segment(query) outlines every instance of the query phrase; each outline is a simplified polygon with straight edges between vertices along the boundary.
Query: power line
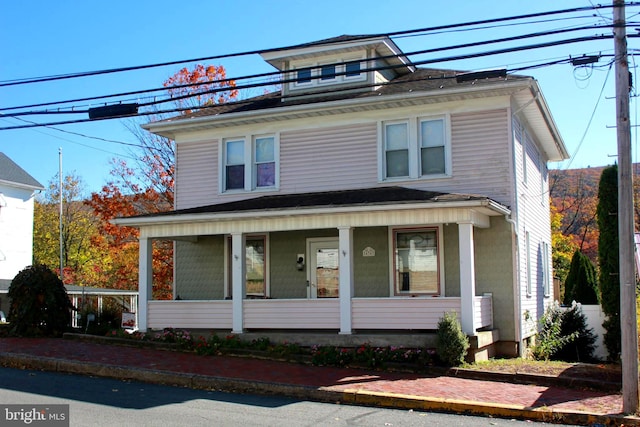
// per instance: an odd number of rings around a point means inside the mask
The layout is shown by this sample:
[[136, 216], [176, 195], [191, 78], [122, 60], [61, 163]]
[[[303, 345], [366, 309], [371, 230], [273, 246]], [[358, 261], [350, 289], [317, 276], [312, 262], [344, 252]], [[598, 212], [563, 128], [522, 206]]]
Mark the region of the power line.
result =
[[[6, 127], [0, 127], [0, 130], [23, 129], [44, 126], [60, 125], [82, 123], [91, 121], [112, 119], [117, 117], [106, 117], [97, 119], [78, 119], [40, 124], [36, 124]], [[220, 107], [220, 104], [214, 104], [195, 107], [183, 107], [158, 111], [140, 112], [138, 116], [156, 115], [189, 111]], [[516, 70], [519, 71], [536, 67], [555, 65], [562, 63], [570, 63], [571, 57], [563, 60], [557, 60], [542, 64], [533, 65], [526, 67], [521, 67]], [[374, 85], [368, 84], [359, 86], [358, 88], [368, 88], [374, 86], [388, 86], [405, 83], [403, 81], [399, 82], [394, 80], [384, 83], [377, 83]], [[441, 80], [457, 78], [454, 74], [450, 76], [441, 76], [437, 77], [431, 76], [413, 81]], [[341, 88], [325, 92], [326, 95], [332, 95], [339, 94], [346, 91], [352, 91], [355, 87]], [[235, 107], [244, 104], [256, 102], [256, 98], [251, 98], [246, 100], [225, 104], [223, 105], [231, 105]], [[288, 99], [293, 99], [306, 96], [306, 94], [300, 95], [288, 95]], [[224, 91], [229, 89], [216, 89], [210, 92]], [[194, 95], [186, 95], [175, 99], [192, 97]], [[269, 83], [260, 83], [250, 86], [255, 87]], [[283, 82], [296, 81], [296, 79], [290, 79]]]
[[[402, 54], [407, 57], [458, 49], [482, 46], [491, 44], [522, 40], [530, 38], [552, 35], [575, 31], [588, 30], [606, 28], [613, 28], [609, 25], [602, 25], [598, 26], [587, 26], [564, 29], [544, 31], [515, 36], [442, 47], [420, 50]], [[117, 94], [80, 98], [69, 100], [26, 105], [27, 106], [6, 107], [0, 108], [0, 111], [5, 111], [78, 102], [89, 101], [94, 101], [102, 99], [126, 96], [139, 95], [161, 91], [165, 91], [169, 88], [163, 86], [156, 88], [126, 92]], [[188, 88], [210, 84], [220, 84], [236, 82], [236, 81], [275, 76], [281, 75], [281, 71], [270, 72], [231, 78], [171, 86], [169, 89], [173, 89]], [[62, 111], [58, 110], [41, 114], [64, 114], [73, 113], [73, 111]], [[42, 113], [27, 112], [11, 114], [14, 116], [40, 114]], [[395, 58], [395, 55], [388, 55], [377, 58], [380, 59], [386, 59]], [[323, 64], [336, 66], [345, 64], [339, 63]], [[297, 69], [299, 70], [311, 70], [313, 67]], [[86, 111], [80, 109], [80, 113], [86, 113]], [[373, 71], [378, 69], [369, 69], [366, 71]], [[63, 108], [75, 108], [73, 107], [60, 107]]]
[[[261, 82], [250, 84], [220, 87], [221, 84], [234, 82], [238, 80], [245, 80], [268, 76], [280, 76], [282, 72], [263, 73], [236, 78], [225, 79], [173, 86], [168, 89], [174, 89], [199, 86], [210, 84], [217, 84], [216, 88], [205, 91], [138, 104], [141, 107], [150, 106], [203, 95], [228, 91], [268, 86], [275, 83], [271, 81]], [[412, 65], [420, 65], [493, 55], [560, 45], [601, 39], [611, 38], [612, 36], [599, 35], [601, 36], [591, 36], [534, 44], [456, 56], [418, 61], [412, 61]], [[555, 30], [547, 32], [541, 32], [505, 38], [423, 50], [408, 53], [404, 56], [413, 56], [425, 53], [431, 53], [448, 50], [480, 46], [493, 43], [498, 43], [545, 35], [556, 34], [567, 30]], [[4, 114], [9, 117], [30, 115], [86, 114], [89, 110], [72, 108], [72, 110], [48, 110], [19, 112]], [[362, 72], [376, 71], [397, 68], [405, 65], [390, 65], [388, 66], [379, 66], [363, 69]], [[283, 84], [296, 81], [296, 78], [281, 79], [277, 83]], [[145, 91], [136, 91], [128, 93], [145, 93]], [[151, 90], [168, 90], [164, 87]], [[303, 70], [310, 70], [316, 67], [308, 67]], [[343, 65], [343, 63], [335, 63], [329, 65]], [[583, 27], [579, 29], [590, 29], [593, 27]], [[14, 107], [10, 109], [18, 109], [23, 107]], [[396, 57], [394, 56], [387, 56], [383, 58]], [[65, 103], [68, 101], [62, 101], [58, 103]], [[3, 108], [5, 111], [11, 108]]]
[[[195, 62], [199, 62], [257, 54], [268, 52], [281, 51], [317, 44], [317, 42], [305, 44], [289, 46], [271, 49], [264, 49], [234, 53], [182, 60], [142, 65], [73, 73], [58, 75], [18, 79], [0, 82], [0, 87], [20, 85], [91, 76], [159, 67]], [[497, 18], [431, 27], [373, 35], [362, 36], [362, 40], [384, 36], [391, 37], [397, 37], [409, 34], [465, 27], [466, 26], [478, 25], [524, 19], [561, 14], [572, 13], [610, 8], [615, 7], [612, 5], [597, 5], [526, 14], [501, 18]], [[335, 40], [329, 40], [324, 44], [339, 44], [343, 41]], [[629, 2], [627, 6], [635, 6], [639, 4], [638, 2]]]

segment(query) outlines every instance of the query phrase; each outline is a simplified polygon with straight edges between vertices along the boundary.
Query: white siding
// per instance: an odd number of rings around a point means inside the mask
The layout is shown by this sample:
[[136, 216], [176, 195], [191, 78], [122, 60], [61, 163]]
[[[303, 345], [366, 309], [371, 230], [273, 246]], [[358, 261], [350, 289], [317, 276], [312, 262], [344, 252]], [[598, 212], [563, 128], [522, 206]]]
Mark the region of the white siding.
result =
[[[551, 273], [551, 250], [544, 259], [543, 243], [548, 244], [551, 248], [551, 240], [548, 183], [548, 171], [546, 165], [546, 159], [542, 157], [533, 136], [520, 121], [514, 120], [513, 124], [515, 144], [515, 154], [516, 170], [519, 194], [518, 209], [517, 215], [519, 230], [519, 236], [520, 266], [519, 270], [522, 332], [524, 338], [536, 333], [537, 321], [543, 313], [545, 308], [553, 301], [553, 288], [548, 296], [544, 295], [543, 263], [547, 264], [547, 271]], [[532, 291], [527, 293], [527, 285], [530, 281]], [[530, 269], [527, 269], [527, 257], [529, 257]], [[525, 238], [528, 234], [529, 238], [529, 248]]]
[[214, 203], [218, 190], [218, 140], [213, 140], [204, 142], [190, 143], [184, 142], [176, 144], [176, 172], [175, 205], [176, 209], [182, 209], [205, 205]]
[[339, 329], [340, 325], [339, 318], [339, 303], [338, 299], [312, 300], [297, 299], [299, 300], [243, 300], [244, 320], [244, 327], [250, 329], [260, 328], [289, 329]]
[[148, 327], [152, 329], [174, 328], [217, 329], [231, 329], [232, 325], [232, 308], [231, 301], [148, 301]]
[[11, 280], [24, 268], [32, 264], [34, 206], [33, 191], [7, 186], [0, 186], [0, 279]]
[[334, 190], [375, 186], [377, 181], [377, 123], [363, 124], [287, 132], [281, 133], [280, 143], [281, 151], [281, 190], [285, 193]]
[[453, 298], [441, 297], [439, 298], [391, 298], [385, 299], [363, 298], [353, 299], [352, 305], [353, 329], [436, 329], [438, 322], [446, 312], [453, 312], [460, 313], [460, 298]]

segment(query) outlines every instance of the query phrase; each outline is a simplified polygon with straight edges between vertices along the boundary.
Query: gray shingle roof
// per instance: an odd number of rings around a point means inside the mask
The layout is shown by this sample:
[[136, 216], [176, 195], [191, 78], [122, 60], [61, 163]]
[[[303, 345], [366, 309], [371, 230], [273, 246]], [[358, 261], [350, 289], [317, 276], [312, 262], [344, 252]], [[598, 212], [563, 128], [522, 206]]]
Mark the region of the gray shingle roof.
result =
[[158, 213], [142, 215], [135, 217], [153, 217], [207, 213], [224, 213], [271, 210], [291, 210], [303, 208], [366, 206], [391, 204], [453, 202], [490, 200], [490, 198], [482, 195], [447, 193], [414, 189], [396, 186], [305, 193], [270, 195], [236, 201]]
[[178, 122], [196, 117], [214, 116], [233, 113], [281, 108], [289, 106], [351, 99], [375, 97], [434, 91], [456, 88], [484, 86], [489, 87], [506, 81], [532, 79], [528, 76], [510, 75], [505, 78], [489, 78], [458, 83], [455, 77], [466, 72], [464, 71], [444, 69], [419, 68], [414, 72], [398, 77], [385, 84], [381, 84], [376, 90], [361, 92], [347, 91], [343, 88], [325, 90], [322, 95], [316, 94], [311, 98], [307, 92], [301, 96], [289, 95], [283, 100], [280, 92], [275, 92], [239, 101], [205, 107], [191, 113], [173, 117], [164, 121]]
[[23, 169], [14, 162], [7, 156], [4, 153], [0, 152], [0, 181], [11, 183], [23, 186], [31, 187], [35, 189], [44, 189], [43, 185], [40, 183]]

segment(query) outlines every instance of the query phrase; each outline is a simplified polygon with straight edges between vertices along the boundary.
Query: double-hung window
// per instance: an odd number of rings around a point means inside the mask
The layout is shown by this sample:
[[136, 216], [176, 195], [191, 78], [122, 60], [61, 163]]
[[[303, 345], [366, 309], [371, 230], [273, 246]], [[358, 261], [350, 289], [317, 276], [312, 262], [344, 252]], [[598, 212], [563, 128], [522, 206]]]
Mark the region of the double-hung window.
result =
[[277, 187], [278, 175], [278, 147], [276, 135], [258, 135], [239, 138], [224, 139], [223, 148], [223, 162], [222, 191], [250, 191]]
[[275, 138], [272, 136], [265, 136], [261, 137], [253, 137], [254, 184], [255, 188], [274, 187], [276, 170], [275, 163]]
[[245, 189], [245, 155], [244, 153], [245, 143], [244, 139], [234, 139], [225, 141], [225, 189], [230, 190]]
[[415, 179], [446, 176], [450, 174], [450, 151], [448, 139], [447, 122], [445, 117], [437, 117], [435, 118], [417, 118], [384, 122], [382, 124], [382, 167], [381, 176], [382, 180], [393, 179]]
[[446, 170], [445, 163], [445, 137], [444, 120], [440, 119], [434, 120], [421, 120], [419, 136], [420, 140], [420, 144], [421, 176], [441, 174], [445, 174]]
[[393, 241], [395, 253], [393, 271], [394, 269], [394, 291], [395, 295], [418, 294], [438, 294], [440, 290], [438, 246], [438, 228], [421, 228], [419, 229], [399, 229], [393, 230]]
[[399, 123], [387, 123], [384, 130], [385, 148], [386, 176], [391, 178], [400, 177], [409, 177], [409, 122], [401, 122]]

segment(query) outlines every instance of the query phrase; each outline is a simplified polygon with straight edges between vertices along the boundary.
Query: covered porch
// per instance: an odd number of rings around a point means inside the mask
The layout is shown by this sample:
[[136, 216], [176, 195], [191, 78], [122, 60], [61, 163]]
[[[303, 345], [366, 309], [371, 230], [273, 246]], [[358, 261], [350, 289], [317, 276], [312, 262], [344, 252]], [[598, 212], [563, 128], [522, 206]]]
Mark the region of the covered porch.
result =
[[[249, 200], [116, 220], [116, 224], [134, 226], [140, 229], [139, 309], [138, 322], [139, 330], [173, 328], [227, 331], [238, 334], [268, 330], [329, 331], [342, 335], [371, 332], [416, 333], [436, 330], [439, 319], [447, 312], [457, 312], [464, 332], [471, 336], [493, 327], [494, 302], [490, 292], [476, 293], [476, 256], [475, 229], [491, 229], [491, 217], [501, 217], [509, 213], [507, 208], [485, 197], [437, 193], [393, 187], [371, 190], [358, 190], [300, 195], [267, 196]], [[152, 243], [153, 239], [168, 239], [191, 246], [210, 240], [204, 257], [189, 256], [189, 279], [209, 288], [219, 287], [220, 291], [196, 298], [180, 291], [185, 274], [175, 278], [174, 301], [151, 301], [152, 277]], [[406, 260], [398, 239], [403, 230], [417, 230], [425, 236], [434, 236], [432, 260], [438, 267], [402, 273], [400, 264], [430, 264], [431, 258]], [[266, 235], [265, 251], [273, 253], [265, 262], [265, 290], [263, 294], [251, 295], [247, 291], [251, 287], [247, 253], [248, 242], [257, 235]], [[327, 240], [327, 236], [335, 239], [335, 266], [329, 273], [335, 275], [335, 288], [320, 293], [314, 276], [321, 268], [314, 256], [312, 242]], [[288, 293], [282, 291], [293, 279], [284, 279], [280, 269], [302, 270], [307, 274], [296, 279], [296, 288]], [[428, 273], [434, 288], [420, 288], [415, 285]], [[215, 264], [215, 253], [220, 253], [221, 260], [206, 273], [203, 264]], [[296, 247], [296, 241], [307, 241], [302, 250]], [[375, 292], [370, 290], [372, 282], [381, 283]], [[176, 264], [181, 263], [181, 255], [176, 255]], [[325, 198], [331, 199], [331, 203], [321, 202]], [[414, 241], [407, 253], [412, 253]], [[372, 235], [384, 236], [377, 240]], [[369, 244], [372, 238], [378, 244]]]

